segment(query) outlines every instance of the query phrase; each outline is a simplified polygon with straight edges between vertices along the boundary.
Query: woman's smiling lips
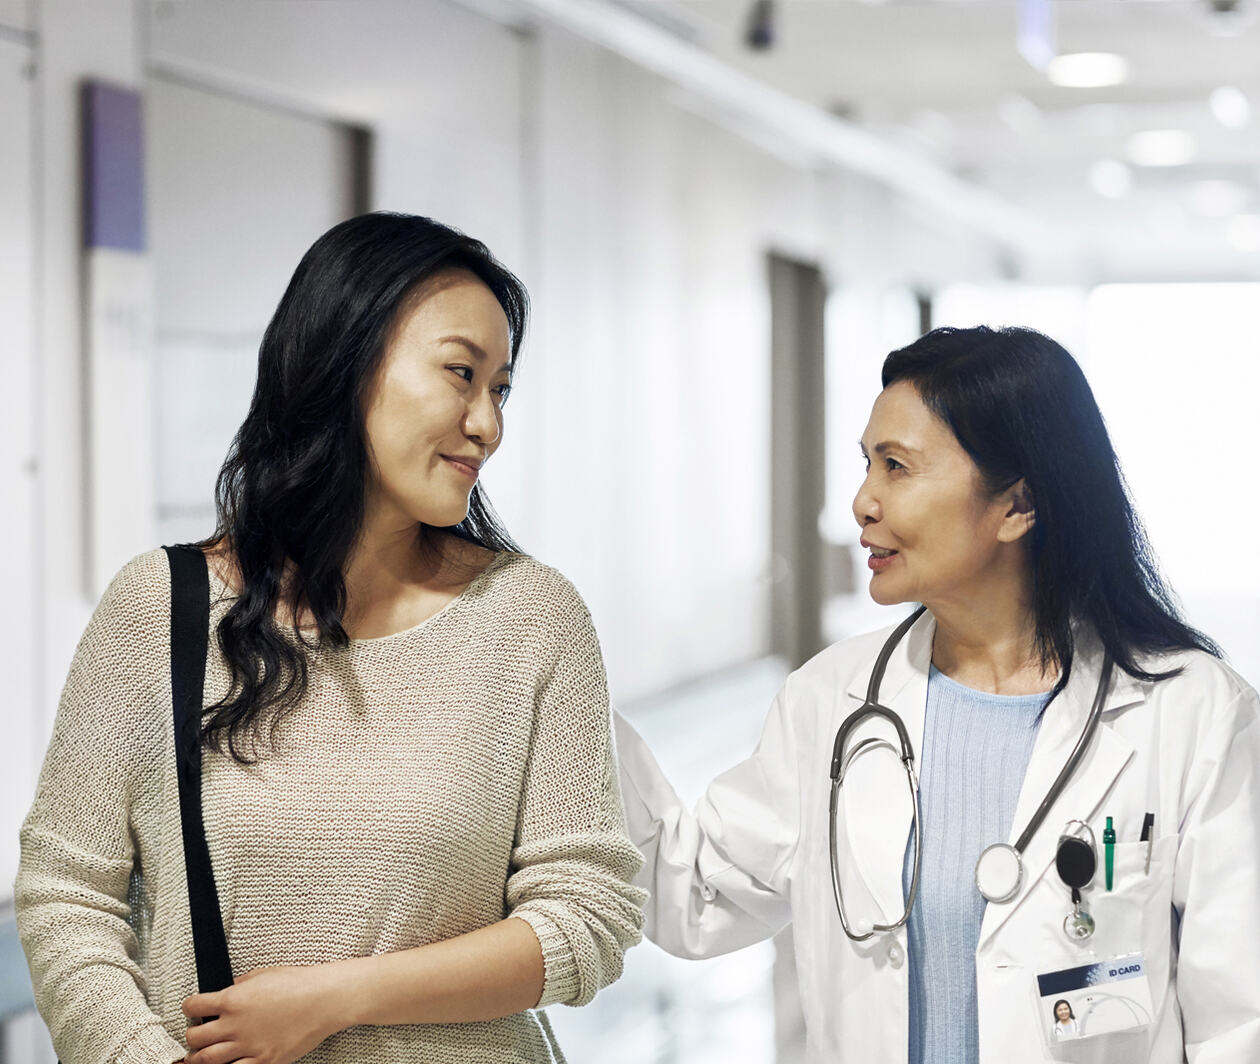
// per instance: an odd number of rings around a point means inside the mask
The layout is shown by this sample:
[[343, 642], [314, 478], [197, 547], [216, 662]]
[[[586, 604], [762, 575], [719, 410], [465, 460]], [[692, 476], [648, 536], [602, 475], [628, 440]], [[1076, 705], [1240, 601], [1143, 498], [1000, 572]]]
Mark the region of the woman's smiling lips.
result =
[[868, 560], [868, 566], [872, 571], [877, 573], [882, 571], [890, 565], [898, 552], [894, 549], [879, 547], [863, 538], [859, 541], [863, 547], [873, 551]]
[[463, 456], [441, 455], [440, 457], [457, 471], [473, 480], [477, 479], [483, 459], [478, 456]]

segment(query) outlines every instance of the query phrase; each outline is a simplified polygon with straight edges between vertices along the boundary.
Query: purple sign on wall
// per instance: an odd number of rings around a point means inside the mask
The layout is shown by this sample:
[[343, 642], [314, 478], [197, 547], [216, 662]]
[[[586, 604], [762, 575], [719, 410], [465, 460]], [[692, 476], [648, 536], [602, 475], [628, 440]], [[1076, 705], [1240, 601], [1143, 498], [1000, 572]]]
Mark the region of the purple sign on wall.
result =
[[143, 138], [140, 93], [89, 80], [83, 87], [85, 245], [89, 248], [106, 248], [143, 252], [146, 246], [143, 169]]

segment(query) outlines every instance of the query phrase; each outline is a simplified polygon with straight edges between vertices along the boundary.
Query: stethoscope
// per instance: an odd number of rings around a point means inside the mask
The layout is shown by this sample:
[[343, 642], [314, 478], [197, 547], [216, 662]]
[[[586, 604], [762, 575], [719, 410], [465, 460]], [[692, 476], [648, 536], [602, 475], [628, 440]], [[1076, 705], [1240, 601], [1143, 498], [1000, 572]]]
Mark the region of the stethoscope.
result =
[[[832, 884], [835, 904], [845, 934], [857, 943], [878, 934], [896, 931], [908, 921], [919, 889], [921, 849], [920, 807], [912, 744], [901, 716], [879, 703], [880, 686], [892, 652], [927, 608], [920, 606], [896, 628], [882, 647], [871, 674], [865, 703], [841, 724], [836, 734], [831, 764], [830, 818], [829, 841]], [[913, 808], [913, 865], [904, 914], [893, 923], [874, 923], [869, 932], [855, 932], [845, 916], [837, 853], [837, 813], [839, 790], [850, 765], [860, 752], [880, 747], [890, 749], [903, 763]], [[1004, 903], [1014, 899], [1023, 884], [1023, 852], [1062, 793], [1084, 755], [1100, 721], [1114, 664], [1107, 654], [1091, 710], [1078, 742], [1015, 844], [993, 843], [978, 856], [974, 880], [981, 895], [991, 902]], [[1093, 932], [1093, 920], [1081, 910], [1079, 889], [1089, 883], [1093, 876], [1096, 851], [1088, 825], [1073, 820], [1060, 838], [1055, 862], [1065, 883], [1071, 888], [1074, 909], [1065, 922], [1065, 930], [1072, 938], [1085, 939]], [[857, 727], [874, 715], [891, 722], [897, 732], [899, 748], [883, 737], [873, 736], [860, 740], [846, 753], [847, 740]], [[1087, 843], [1073, 825], [1090, 834], [1091, 841]]]

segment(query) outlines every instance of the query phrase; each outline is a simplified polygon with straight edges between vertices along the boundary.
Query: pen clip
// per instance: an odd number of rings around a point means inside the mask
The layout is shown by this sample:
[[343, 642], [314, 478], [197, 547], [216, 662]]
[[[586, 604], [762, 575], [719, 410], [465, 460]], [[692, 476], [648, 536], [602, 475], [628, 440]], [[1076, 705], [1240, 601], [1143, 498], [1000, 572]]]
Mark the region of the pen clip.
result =
[[1147, 812], [1144, 817], [1140, 841], [1145, 841], [1147, 844], [1147, 849], [1144, 874], [1149, 876], [1151, 859], [1154, 839], [1153, 833], [1154, 823], [1154, 812]]

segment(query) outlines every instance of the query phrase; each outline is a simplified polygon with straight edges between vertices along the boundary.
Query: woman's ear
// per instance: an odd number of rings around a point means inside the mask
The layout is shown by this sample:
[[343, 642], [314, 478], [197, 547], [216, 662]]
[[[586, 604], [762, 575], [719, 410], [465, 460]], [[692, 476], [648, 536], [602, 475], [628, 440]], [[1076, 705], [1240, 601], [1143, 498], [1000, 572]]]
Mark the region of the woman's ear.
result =
[[1034, 526], [1036, 519], [1032, 493], [1022, 478], [1003, 492], [1002, 499], [1005, 509], [998, 537], [1001, 542], [1014, 542], [1028, 533]]

